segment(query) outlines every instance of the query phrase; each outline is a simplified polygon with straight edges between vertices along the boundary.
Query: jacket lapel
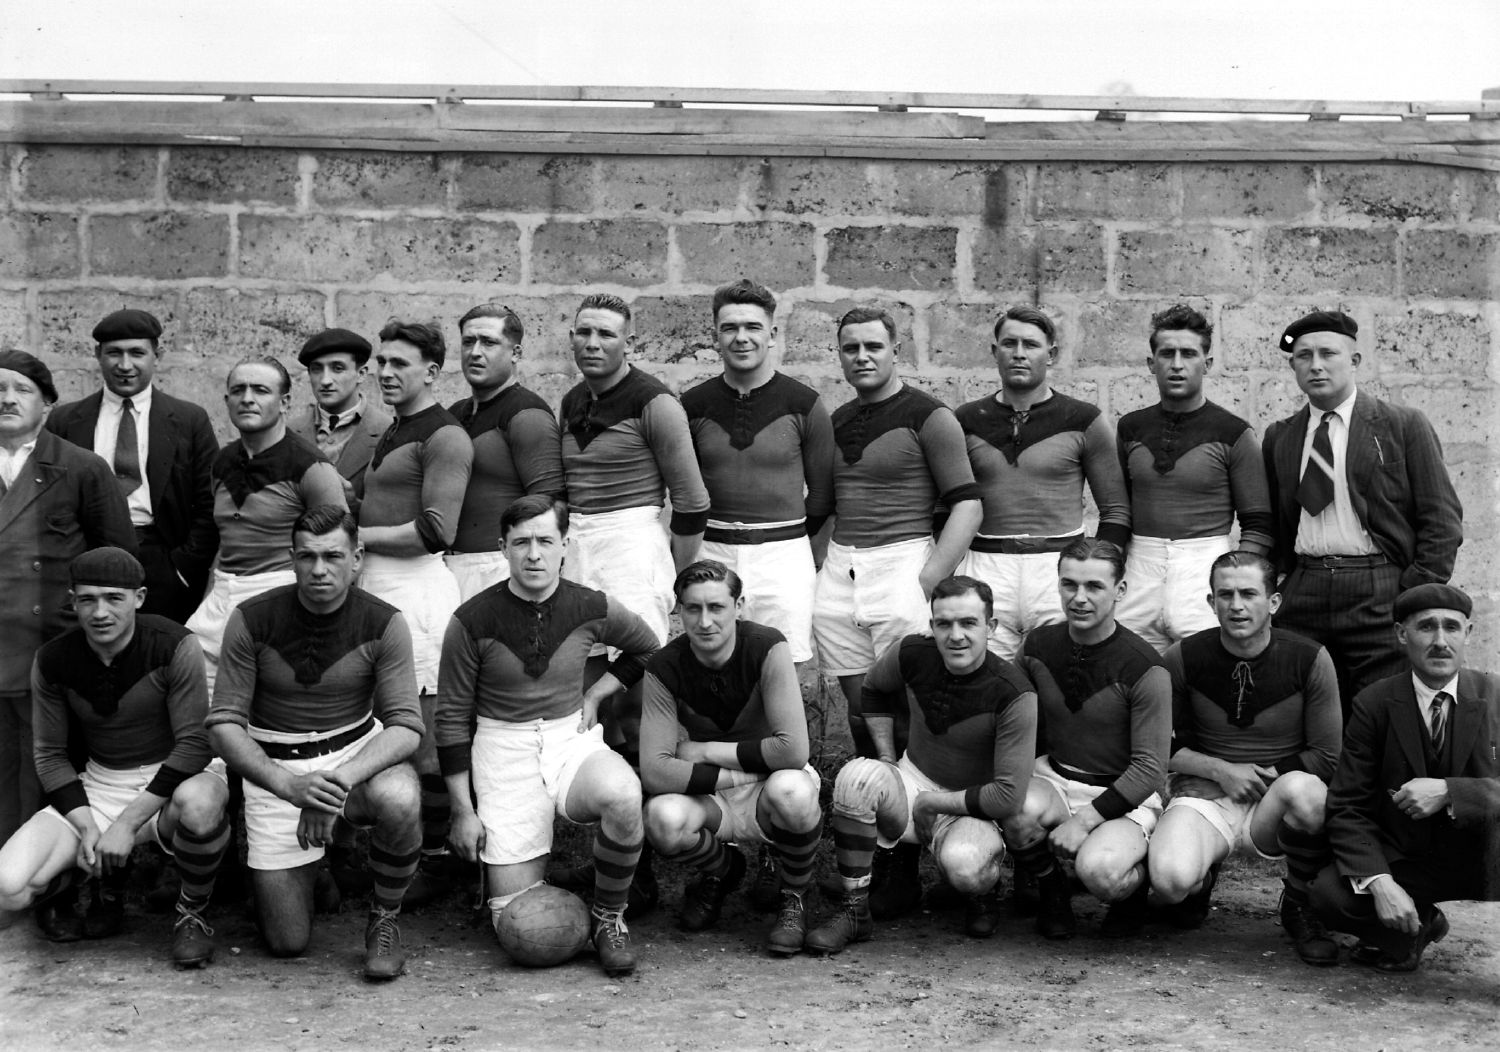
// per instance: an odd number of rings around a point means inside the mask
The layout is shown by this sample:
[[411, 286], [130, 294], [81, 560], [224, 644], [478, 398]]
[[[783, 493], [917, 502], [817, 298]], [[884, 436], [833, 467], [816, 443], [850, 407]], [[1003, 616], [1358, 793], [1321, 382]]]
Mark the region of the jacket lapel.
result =
[[1412, 769], [1419, 776], [1427, 776], [1427, 766], [1424, 743], [1425, 739], [1410, 674], [1405, 674], [1389, 702], [1392, 708], [1391, 721], [1401, 747]]
[[1284, 516], [1290, 517], [1294, 527], [1300, 512], [1295, 496], [1300, 478], [1301, 454], [1305, 443], [1311, 408], [1305, 406], [1289, 420], [1287, 438], [1284, 442], [1279, 443], [1276, 452], [1276, 466], [1278, 475], [1281, 480], [1279, 497], [1281, 501]]
[[1346, 455], [1345, 476], [1348, 481], [1352, 506], [1362, 524], [1366, 522], [1367, 501], [1366, 494], [1372, 477], [1383, 461], [1386, 452], [1382, 444], [1381, 428], [1378, 416], [1378, 404], [1374, 398], [1362, 392], [1357, 395], [1351, 416], [1351, 423]]
[[27, 461], [21, 467], [13, 484], [0, 502], [0, 531], [8, 528], [24, 510], [66, 474], [66, 470], [55, 462], [55, 445], [60, 439], [44, 431], [38, 437], [37, 443]]
[[1455, 775], [1463, 771], [1477, 742], [1484, 712], [1484, 707], [1479, 698], [1471, 672], [1461, 670], [1457, 689], [1459, 696], [1455, 701], [1450, 751], [1451, 756], [1449, 773]]
[[168, 480], [176, 446], [176, 415], [160, 391], [153, 391], [148, 431], [148, 452], [146, 468], [146, 475], [154, 513], [160, 515], [162, 494]]
[[102, 390], [94, 393], [83, 400], [78, 413], [68, 426], [68, 433], [63, 436], [74, 444], [91, 451], [94, 449], [94, 440], [102, 405]]

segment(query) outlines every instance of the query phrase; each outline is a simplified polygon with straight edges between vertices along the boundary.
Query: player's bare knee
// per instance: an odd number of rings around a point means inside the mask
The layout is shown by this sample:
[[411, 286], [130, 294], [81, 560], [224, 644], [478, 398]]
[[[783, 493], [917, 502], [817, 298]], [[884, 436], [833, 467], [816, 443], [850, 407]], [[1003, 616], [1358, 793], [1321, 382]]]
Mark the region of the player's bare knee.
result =
[[196, 834], [204, 834], [214, 829], [222, 822], [228, 801], [228, 790], [222, 781], [210, 775], [191, 778], [179, 784], [172, 796], [172, 802], [184, 827]]
[[1293, 828], [1302, 832], [1317, 832], [1322, 829], [1325, 811], [1327, 787], [1323, 781], [1308, 772], [1290, 772], [1278, 778], [1278, 784], [1283, 781], [1291, 780], [1285, 790], [1286, 809], [1282, 819]]
[[784, 770], [771, 773], [762, 792], [762, 798], [778, 826], [797, 831], [809, 829], [816, 824], [820, 816], [818, 793], [815, 782], [805, 771], [794, 771]]
[[1180, 902], [1197, 889], [1206, 873], [1206, 868], [1199, 865], [1197, 861], [1182, 853], [1168, 850], [1157, 850], [1154, 842], [1148, 860], [1148, 869], [1151, 886], [1159, 899], [1167, 904]]
[[399, 827], [419, 821], [421, 812], [421, 789], [416, 773], [408, 764], [397, 764], [378, 773], [362, 785], [366, 804], [376, 825]]
[[1086, 856], [1080, 853], [1075, 863], [1075, 873], [1088, 890], [1102, 901], [1111, 902], [1125, 898], [1139, 886], [1138, 860], [1127, 860], [1115, 852], [1098, 851]]
[[691, 828], [694, 824], [685, 798], [674, 793], [650, 798], [645, 805], [643, 815], [646, 836], [655, 848], [667, 854], [673, 854], [687, 849], [697, 836], [698, 828]]
[[29, 881], [29, 875], [13, 870], [0, 870], [0, 909], [19, 910], [26, 908], [33, 899], [35, 892]]
[[949, 837], [941, 847], [938, 856], [939, 867], [952, 887], [962, 894], [977, 895], [991, 890], [999, 878], [1001, 850], [999, 843], [987, 844], [974, 840]]

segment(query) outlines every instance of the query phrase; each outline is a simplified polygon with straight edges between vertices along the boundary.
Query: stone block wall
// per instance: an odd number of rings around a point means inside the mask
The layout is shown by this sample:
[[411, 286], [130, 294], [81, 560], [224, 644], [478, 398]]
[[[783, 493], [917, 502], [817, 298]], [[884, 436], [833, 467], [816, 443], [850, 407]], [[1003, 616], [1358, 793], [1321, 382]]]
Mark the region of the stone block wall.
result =
[[[744, 274], [780, 293], [779, 346], [785, 370], [815, 385], [834, 406], [846, 396], [832, 350], [835, 318], [855, 302], [888, 305], [900, 322], [905, 376], [954, 404], [994, 390], [989, 328], [1004, 305], [1036, 302], [1058, 317], [1062, 337], [1058, 387], [1101, 404], [1113, 418], [1155, 399], [1144, 365], [1149, 314], [1177, 300], [1202, 308], [1217, 327], [1210, 397], [1264, 426], [1301, 403], [1276, 337], [1287, 322], [1309, 308], [1340, 306], [1360, 321], [1363, 388], [1426, 411], [1437, 429], [1466, 510], [1466, 538], [1454, 580], [1479, 595], [1485, 622], [1500, 612], [1500, 466], [1496, 382], [1500, 377], [1500, 177], [1493, 172], [1390, 162], [1113, 163], [847, 159], [745, 156], [661, 156], [14, 144], [0, 150], [0, 342], [40, 351], [56, 369], [66, 398], [93, 388], [90, 327], [105, 312], [126, 303], [155, 311], [167, 327], [164, 387], [217, 408], [226, 367], [245, 354], [275, 353], [291, 364], [303, 338], [329, 324], [373, 334], [391, 314], [441, 320], [456, 348], [455, 318], [479, 300], [508, 302], [527, 323], [524, 376], [554, 403], [574, 380], [565, 333], [578, 298], [591, 289], [618, 292], [636, 305], [639, 363], [677, 386], [715, 371], [707, 305], [714, 286]], [[451, 361], [442, 395], [457, 398], [464, 389]]]

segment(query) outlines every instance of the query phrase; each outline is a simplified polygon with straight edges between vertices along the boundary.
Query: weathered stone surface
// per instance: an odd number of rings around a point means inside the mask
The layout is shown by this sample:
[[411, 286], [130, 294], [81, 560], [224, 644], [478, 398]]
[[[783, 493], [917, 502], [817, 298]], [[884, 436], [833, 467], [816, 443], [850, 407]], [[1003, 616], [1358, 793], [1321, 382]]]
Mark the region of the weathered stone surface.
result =
[[532, 244], [532, 277], [535, 282], [559, 284], [585, 284], [598, 282], [616, 285], [646, 286], [662, 282], [666, 277], [667, 231], [661, 224], [645, 221], [623, 220], [547, 221], [535, 231]]
[[1314, 207], [1315, 172], [1311, 165], [1236, 163], [1232, 164], [1186, 165], [1178, 166], [1183, 188], [1183, 217], [1188, 220], [1247, 217], [1276, 221], [1298, 220], [1309, 216]]
[[379, 223], [374, 220], [335, 216], [312, 216], [306, 217], [243, 215], [238, 218], [240, 236], [238, 265], [240, 274], [249, 277], [305, 282], [339, 282], [367, 280], [373, 277], [375, 261], [374, 238]]
[[735, 210], [739, 205], [744, 162], [738, 158], [710, 157], [607, 157], [595, 160], [596, 180], [594, 208], [606, 212], [645, 212], [679, 214], [686, 212], [722, 212]]
[[879, 182], [890, 187], [884, 198], [885, 207], [897, 215], [958, 217], [985, 214], [992, 223], [1000, 223], [1019, 209], [1020, 197], [1007, 177], [1007, 166], [977, 162], [962, 162], [892, 161], [879, 171]]
[[1002, 309], [995, 304], [938, 302], [927, 308], [928, 330], [927, 358], [928, 364], [944, 367], [994, 371], [994, 360], [992, 355], [993, 327]]
[[383, 221], [373, 228], [374, 251], [371, 266], [375, 277], [407, 282], [477, 282], [514, 285], [520, 282], [519, 232], [513, 223], [495, 223], [478, 220], [421, 219], [403, 218]]
[[1038, 165], [1033, 196], [1033, 214], [1037, 220], [1072, 219], [1135, 220], [1168, 218], [1176, 213], [1176, 191], [1171, 166], [1155, 164], [1115, 165], [1086, 162], [1057, 162]]
[[1455, 312], [1439, 313], [1412, 308], [1401, 311], [1376, 314], [1373, 336], [1374, 346], [1378, 349], [1382, 372], [1418, 375], [1434, 381], [1454, 377], [1483, 377], [1489, 365], [1491, 333], [1483, 317], [1476, 314]]
[[683, 281], [689, 284], [722, 284], [744, 276], [776, 290], [812, 285], [815, 277], [815, 245], [817, 232], [810, 224], [761, 222], [756, 223], [706, 224], [683, 225], [676, 228], [677, 246], [682, 258]]
[[1323, 227], [1272, 228], [1265, 232], [1263, 254], [1266, 291], [1275, 295], [1292, 296], [1391, 295], [1395, 290], [1396, 256], [1396, 231]]
[[455, 187], [457, 205], [460, 209], [528, 213], [582, 213], [588, 211], [592, 203], [593, 163], [589, 158], [575, 155], [546, 156], [540, 155], [465, 154], [459, 158]]
[[178, 340], [183, 355], [215, 356], [233, 359], [258, 355], [275, 355], [290, 369], [302, 344], [308, 337], [325, 328], [324, 295], [311, 292], [269, 292], [258, 290], [195, 288], [187, 291], [183, 298], [183, 321]]
[[28, 334], [27, 315], [24, 292], [20, 290], [0, 290], [0, 349], [9, 348], [32, 350]]
[[1416, 165], [1342, 164], [1322, 164], [1321, 198], [1324, 202], [1324, 219], [1336, 219], [1348, 216], [1397, 223], [1409, 220], [1452, 222], [1458, 220], [1464, 203], [1466, 185], [1476, 173], [1462, 173], [1452, 169]]
[[441, 208], [446, 207], [453, 169], [457, 167], [458, 158], [451, 155], [423, 153], [394, 153], [375, 151], [324, 151], [314, 154], [316, 169], [313, 177], [312, 198], [315, 206], [361, 208]]
[[157, 183], [159, 150], [155, 147], [111, 147], [33, 144], [26, 147], [20, 163], [21, 200], [33, 202], [155, 201], [158, 195]]
[[1046, 225], [1031, 227], [984, 227], [976, 234], [972, 252], [973, 284], [977, 289], [1002, 293], [1060, 291], [1086, 293], [1102, 290], [1106, 280], [1105, 242], [1101, 229], [1094, 224]]
[[67, 214], [40, 212], [0, 212], [0, 277], [23, 278], [53, 278], [79, 275], [81, 267], [77, 218]]
[[[1102, 300], [1083, 304], [1079, 309], [1077, 341], [1072, 345], [1073, 363], [1084, 367], [1101, 365], [1138, 369], [1144, 376], [1150, 352], [1151, 315], [1171, 304], [1167, 299], [1147, 301]], [[1213, 305], [1205, 300], [1187, 297], [1169, 301], [1180, 302], [1198, 310], [1212, 321]]]
[[96, 215], [89, 218], [89, 266], [93, 274], [170, 279], [223, 276], [227, 271], [229, 222], [225, 215], [194, 215], [178, 211], [131, 215]]
[[826, 236], [827, 251], [825, 273], [829, 284], [854, 289], [877, 287], [907, 289], [944, 289], [953, 287], [953, 270], [956, 252], [957, 230], [946, 227], [909, 227], [888, 225], [875, 227], [850, 227], [828, 231]]
[[860, 161], [845, 161], [828, 158], [800, 158], [770, 157], [763, 159], [749, 170], [748, 201], [751, 207], [762, 211], [807, 214], [823, 217], [870, 214], [882, 210], [875, 174], [878, 164]]
[[41, 336], [41, 352], [49, 355], [94, 360], [95, 346], [90, 335], [94, 326], [108, 313], [126, 307], [145, 310], [156, 316], [165, 329], [158, 345], [164, 353], [176, 348], [180, 321], [177, 293], [93, 288], [62, 290], [40, 290], [37, 295], [37, 329]]
[[719, 362], [713, 336], [710, 295], [661, 297], [639, 297], [631, 303], [635, 335], [635, 358], [649, 371], [651, 363], [680, 364], [691, 366], [697, 361], [710, 368]]
[[1279, 336], [1291, 322], [1315, 310], [1328, 309], [1328, 305], [1317, 301], [1258, 301], [1228, 304], [1222, 308], [1219, 325], [1215, 335], [1215, 355], [1217, 368], [1229, 371], [1258, 370], [1278, 375], [1284, 373], [1290, 378], [1289, 358], [1279, 347]]
[[876, 306], [887, 310], [896, 322], [898, 340], [901, 345], [898, 360], [911, 364], [916, 362], [913, 331], [914, 310], [909, 304], [885, 298], [872, 299], [842, 299], [830, 302], [818, 301], [798, 301], [788, 315], [780, 311], [783, 339], [782, 360], [792, 364], [825, 367], [842, 382], [837, 355], [837, 325], [840, 318], [855, 306]]
[[1403, 285], [1407, 295], [1478, 299], [1500, 299], [1500, 235], [1444, 230], [1412, 230], [1405, 233]]
[[280, 205], [295, 205], [300, 180], [298, 151], [287, 149], [262, 149], [238, 147], [189, 147], [175, 146], [169, 151], [166, 172], [167, 197], [170, 201], [212, 203], [235, 203], [262, 202]]
[[1254, 293], [1254, 236], [1250, 231], [1216, 227], [1203, 228], [1177, 228], [1161, 231], [1119, 231], [1115, 257], [1114, 280], [1119, 290], [1126, 294], [1151, 293], [1166, 297], [1178, 297], [1219, 293], [1248, 296]]
[[1402, 384], [1397, 389], [1394, 400], [1422, 411], [1431, 423], [1445, 447], [1472, 440], [1478, 427], [1492, 432], [1500, 417], [1500, 406], [1495, 385], [1488, 383], [1464, 384]]
[[529, 367], [552, 361], [571, 361], [567, 330], [580, 297], [573, 295], [550, 297], [525, 297], [479, 286], [470, 291], [451, 293], [340, 291], [334, 298], [335, 317], [331, 324], [358, 332], [373, 342], [384, 323], [392, 316], [433, 323], [441, 327], [448, 345], [448, 366], [456, 370], [458, 351], [457, 320], [473, 306], [488, 301], [500, 302], [510, 307], [521, 319], [525, 328], [523, 343], [524, 359]]

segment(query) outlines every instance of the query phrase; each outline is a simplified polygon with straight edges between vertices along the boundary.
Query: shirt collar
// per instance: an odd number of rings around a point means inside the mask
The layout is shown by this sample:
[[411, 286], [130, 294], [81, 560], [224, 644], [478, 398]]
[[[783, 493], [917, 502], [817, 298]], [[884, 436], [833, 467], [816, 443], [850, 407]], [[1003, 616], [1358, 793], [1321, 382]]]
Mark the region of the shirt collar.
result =
[[[30, 442], [24, 444], [13, 453], [6, 454], [13, 460], [18, 463], [24, 461], [34, 450], [37, 443], [37, 438], [33, 438]], [[0, 453], [6, 453], [5, 449], [0, 449]]]
[[[153, 387], [149, 386], [131, 397], [132, 407], [137, 414], [143, 414], [148, 412], [151, 406]], [[104, 404], [109, 406], [116, 413], [121, 412], [123, 398], [106, 387], [102, 389]]]
[[1438, 688], [1428, 687], [1413, 671], [1412, 680], [1420, 713], [1425, 719], [1429, 717], [1433, 700], [1437, 693], [1444, 691], [1456, 705], [1458, 694], [1457, 686], [1459, 677], [1456, 673], [1448, 682]]
[[1346, 430], [1351, 427], [1352, 415], [1357, 396], [1357, 390], [1351, 390], [1349, 396], [1331, 410], [1322, 410], [1308, 403], [1313, 425], [1320, 424], [1325, 413], [1331, 411], [1339, 417]]
[[[365, 411], [365, 403], [364, 396], [360, 392], [352, 409], [339, 414], [339, 425], [343, 426], [351, 424], [361, 419]], [[318, 427], [325, 429], [331, 429], [330, 414], [319, 404], [314, 401], [314, 406]]]

